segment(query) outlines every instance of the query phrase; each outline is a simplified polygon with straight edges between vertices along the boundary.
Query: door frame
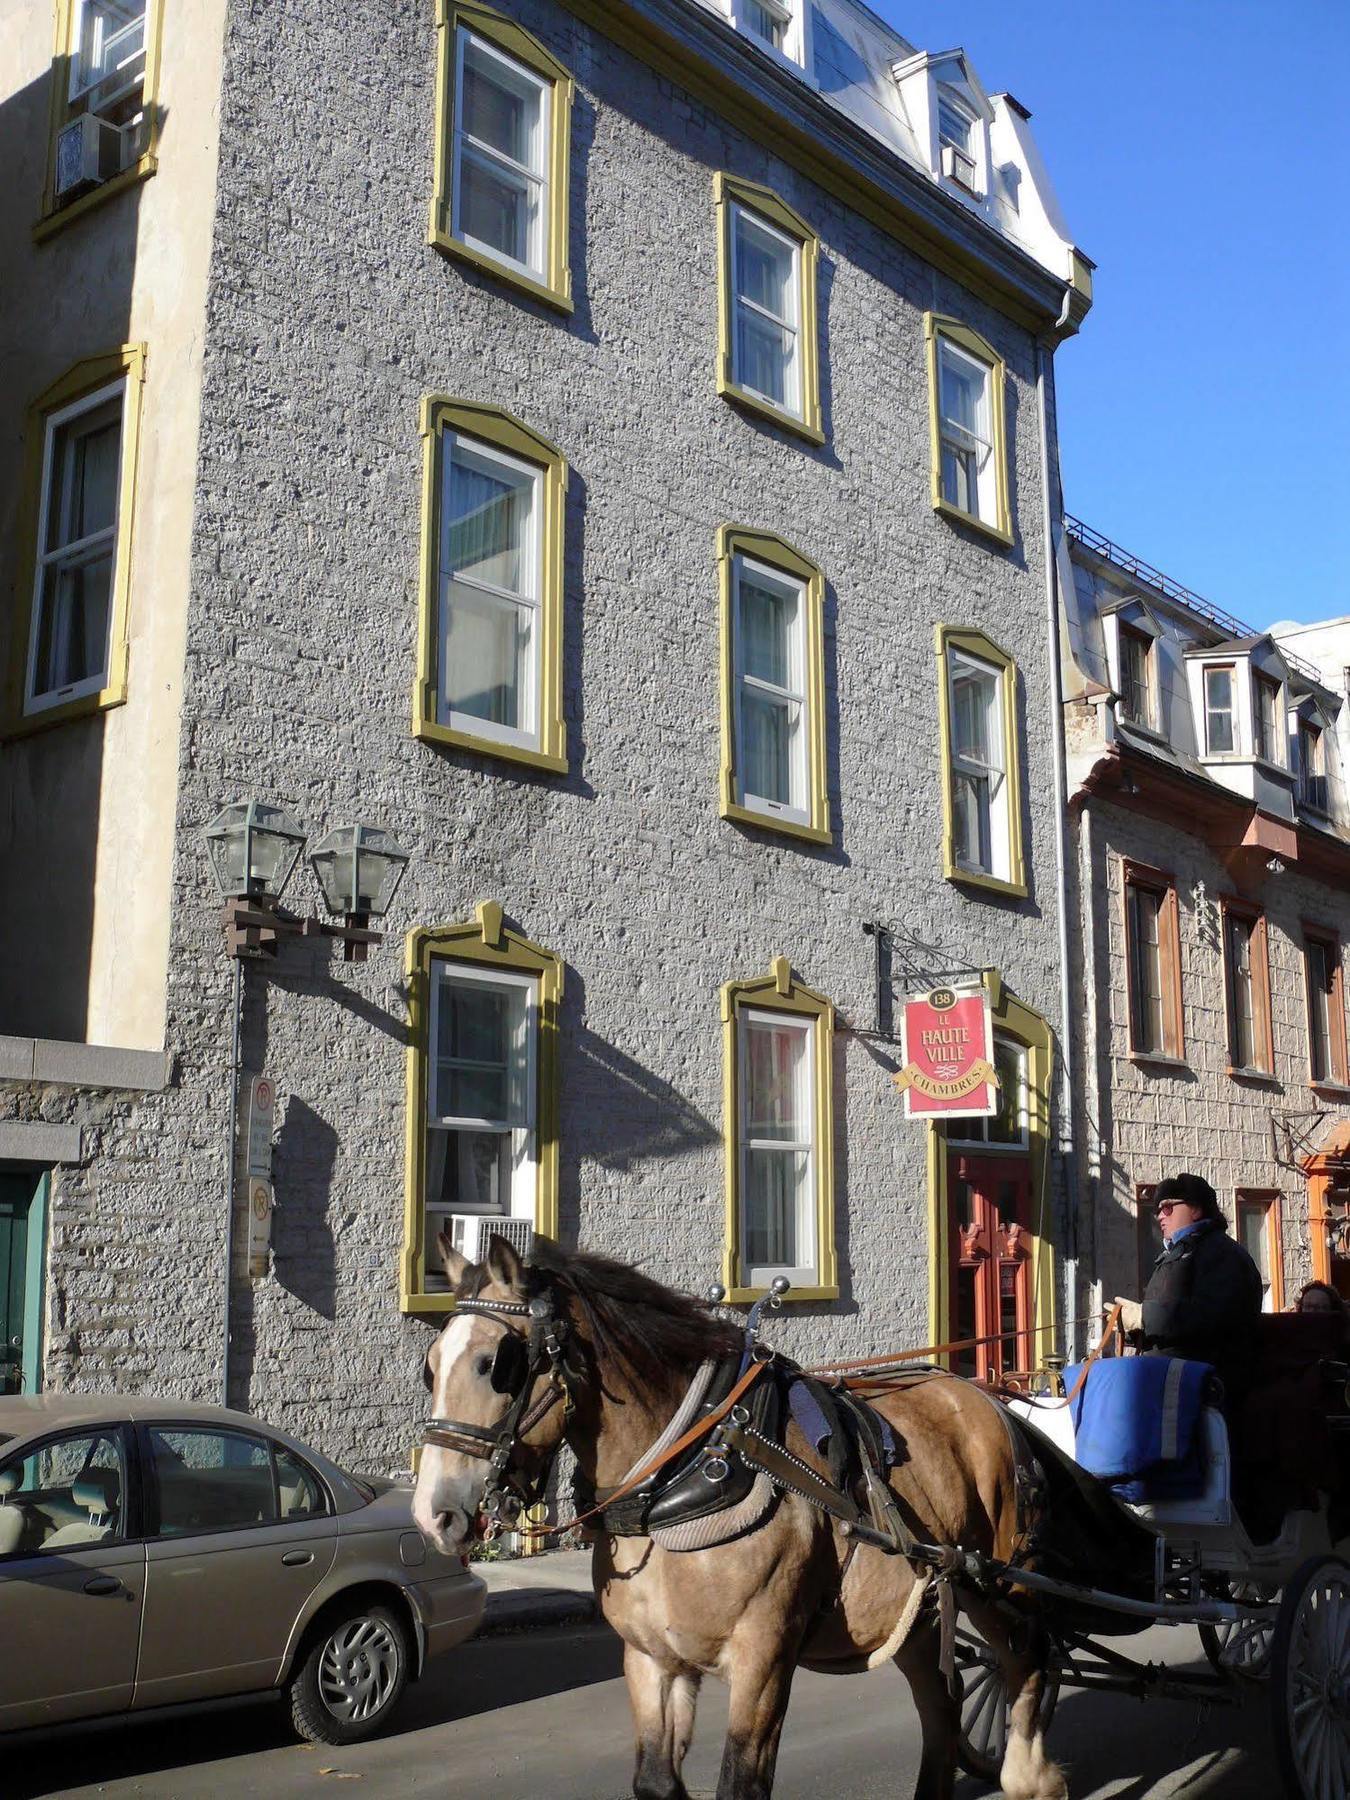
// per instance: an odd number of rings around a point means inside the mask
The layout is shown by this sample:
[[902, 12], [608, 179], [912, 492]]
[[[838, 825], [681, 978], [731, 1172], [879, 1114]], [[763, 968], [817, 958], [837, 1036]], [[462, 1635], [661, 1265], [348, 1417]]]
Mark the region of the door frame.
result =
[[[1059, 1330], [1054, 1249], [1051, 1239], [1050, 1168], [1049, 1146], [1054, 1055], [1052, 1030], [1043, 1016], [1014, 996], [1004, 985], [999, 970], [985, 969], [981, 981], [989, 997], [995, 1029], [1025, 1049], [1027, 1058], [1027, 1110], [1029, 1175], [1029, 1206], [1034, 1244], [1031, 1277], [1031, 1330], [1035, 1364], [1042, 1367], [1045, 1357], [1058, 1349]], [[951, 1269], [952, 1259], [947, 1126], [930, 1119], [927, 1130], [927, 1177], [929, 1209], [929, 1338], [937, 1345], [951, 1338]], [[950, 1367], [949, 1356], [934, 1359]]]
[[33, 1183], [28, 1215], [24, 1291], [24, 1349], [21, 1368], [25, 1394], [40, 1393], [43, 1361], [45, 1281], [47, 1256], [47, 1223], [52, 1172], [39, 1166], [0, 1162], [0, 1176], [11, 1176], [18, 1180]]

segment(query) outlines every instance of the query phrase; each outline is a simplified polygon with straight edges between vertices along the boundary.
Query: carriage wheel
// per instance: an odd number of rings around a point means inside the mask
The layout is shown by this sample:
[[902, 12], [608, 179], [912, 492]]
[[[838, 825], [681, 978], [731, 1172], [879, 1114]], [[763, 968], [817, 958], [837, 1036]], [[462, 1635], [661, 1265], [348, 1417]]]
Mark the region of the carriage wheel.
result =
[[[1249, 1620], [1222, 1625], [1201, 1624], [1198, 1629], [1205, 1655], [1215, 1670], [1251, 1681], [1265, 1681], [1269, 1675], [1271, 1647], [1274, 1629], [1274, 1614], [1262, 1620]], [[1233, 1581], [1228, 1584], [1228, 1596], [1237, 1601], [1274, 1602], [1279, 1592], [1252, 1582]]]
[[1277, 1759], [1288, 1800], [1342, 1800], [1350, 1791], [1350, 1565], [1338, 1556], [1324, 1555], [1307, 1561], [1286, 1586], [1275, 1625], [1271, 1651], [1271, 1695]]
[[[961, 1686], [961, 1719], [957, 1750], [958, 1762], [968, 1774], [997, 1785], [1007, 1744], [1010, 1703], [1002, 1672], [996, 1657], [981, 1637], [958, 1623], [956, 1634], [956, 1658]], [[1059, 1695], [1059, 1675], [1052, 1666], [1046, 1672], [1039, 1717], [1041, 1731], [1048, 1730]]]

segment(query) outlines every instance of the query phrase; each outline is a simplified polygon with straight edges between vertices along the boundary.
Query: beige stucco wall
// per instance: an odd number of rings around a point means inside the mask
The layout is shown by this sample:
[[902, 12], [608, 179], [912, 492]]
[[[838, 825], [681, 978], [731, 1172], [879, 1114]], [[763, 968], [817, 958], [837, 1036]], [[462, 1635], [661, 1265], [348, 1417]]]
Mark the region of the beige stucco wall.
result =
[[46, 175], [53, 8], [50, 0], [11, 0], [0, 12], [0, 135], [11, 149], [0, 197], [0, 233], [7, 264], [0, 314], [0, 591], [7, 634], [21, 598], [25, 443], [30, 402], [77, 361], [132, 341], [147, 345], [130, 583], [128, 699], [124, 705], [7, 742], [0, 751], [0, 863], [16, 878], [6, 883], [16, 953], [0, 957], [0, 1031], [153, 1049], [163, 1043], [172, 843], [205, 304], [214, 206], [225, 0], [166, 0], [158, 87], [162, 116], [158, 173], [71, 221], [43, 243], [32, 241]]

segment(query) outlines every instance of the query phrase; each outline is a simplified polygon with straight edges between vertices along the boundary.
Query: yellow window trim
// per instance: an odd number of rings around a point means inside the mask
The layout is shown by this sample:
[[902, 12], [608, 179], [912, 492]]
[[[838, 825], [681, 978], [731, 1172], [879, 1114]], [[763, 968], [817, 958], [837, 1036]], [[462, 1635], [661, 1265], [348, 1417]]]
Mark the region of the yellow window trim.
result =
[[[554, 773], [568, 772], [566, 729], [562, 711], [563, 665], [563, 558], [567, 463], [561, 449], [503, 408], [437, 394], [425, 397], [420, 411], [424, 449], [418, 667], [413, 700], [412, 735], [424, 742], [445, 744]], [[507, 744], [439, 721], [439, 514], [444, 436], [447, 429], [496, 447], [542, 469], [540, 635], [539, 748]]]
[[399, 1279], [400, 1309], [408, 1315], [443, 1315], [453, 1308], [448, 1294], [426, 1292], [424, 1184], [427, 1113], [427, 1043], [432, 965], [438, 959], [537, 976], [539, 985], [536, 1072], [537, 1187], [534, 1230], [555, 1239], [558, 1233], [559, 1015], [564, 980], [562, 959], [506, 926], [500, 903], [487, 900], [478, 904], [472, 921], [412, 930], [405, 941], [408, 1008], [404, 1237]]
[[[924, 316], [929, 382], [931, 497], [935, 511], [961, 524], [985, 533], [1006, 547], [1013, 544], [1006, 428], [1006, 370], [1004, 361], [986, 338], [954, 319], [928, 311]], [[990, 368], [990, 407], [996, 487], [996, 517], [992, 522], [953, 504], [943, 497], [941, 472], [939, 346], [943, 338]]]
[[[1032, 1275], [1031, 1325], [1038, 1365], [1057, 1350], [1058, 1317], [1049, 1179], [1049, 1151], [1054, 1054], [1052, 1029], [1041, 1014], [1016, 998], [1004, 985], [998, 970], [986, 970], [981, 980], [989, 997], [995, 1029], [1026, 1050], [1030, 1191], [1036, 1251]], [[929, 1293], [930, 1341], [935, 1344], [951, 1341], [953, 1331], [949, 1271], [950, 1255], [947, 1126], [930, 1120], [927, 1147], [929, 1215]], [[990, 1146], [991, 1155], [1001, 1154], [998, 1146]], [[949, 1355], [938, 1359], [950, 1366]]]
[[41, 243], [72, 221], [157, 172], [161, 110], [158, 99], [163, 0], [146, 0], [145, 68], [142, 95], [146, 124], [145, 147], [137, 161], [113, 178], [66, 206], [58, 206], [55, 197], [56, 141], [61, 130], [73, 116], [68, 101], [73, 50], [72, 39], [78, 0], [56, 0], [54, 44], [50, 78], [48, 152], [41, 213], [32, 230], [34, 240]]
[[[817, 309], [819, 239], [807, 221], [768, 187], [719, 171], [713, 177], [718, 253], [718, 325], [717, 392], [723, 397], [818, 446], [826, 443], [821, 413]], [[734, 299], [732, 289], [734, 263], [731, 237], [733, 204], [757, 214], [800, 245], [799, 344], [802, 410], [799, 416], [746, 389], [733, 380], [732, 320]]]
[[[721, 654], [721, 730], [720, 817], [809, 842], [828, 844], [834, 840], [828, 795], [823, 622], [825, 581], [821, 569], [775, 533], [729, 524], [719, 527], [717, 542], [720, 602]], [[809, 822], [787, 821], [739, 803], [735, 751], [734, 559], [738, 555], [772, 566], [805, 584], [806, 695], [809, 712], [808, 803]]]
[[[145, 344], [132, 344], [77, 363], [29, 406], [22, 493], [18, 596], [13, 619], [7, 687], [0, 725], [0, 737], [23, 736], [124, 704], [128, 690], [128, 623], [137, 466], [146, 357]], [[33, 713], [25, 712], [28, 659], [35, 601], [39, 523], [47, 418], [53, 413], [120, 378], [125, 378], [117, 525], [109, 626], [108, 681], [103, 689]]]
[[745, 1284], [740, 1251], [739, 1062], [738, 1029], [739, 1013], [746, 1007], [815, 1019], [815, 1047], [816, 1237], [818, 1285], [792, 1287], [786, 1297], [789, 1302], [827, 1301], [839, 1298], [835, 1236], [833, 1068], [834, 1007], [825, 996], [795, 981], [787, 957], [774, 957], [768, 976], [726, 983], [720, 992], [724, 1039], [724, 1148], [726, 1195], [726, 1232], [723, 1277], [729, 1303], [750, 1303], [768, 1290]]
[[[939, 725], [943, 821], [942, 862], [944, 879], [970, 888], [1004, 896], [1023, 898], [1028, 894], [1025, 866], [1022, 806], [1016, 709], [1017, 695], [1017, 665], [1013, 658], [980, 630], [939, 624], [935, 633], [939, 687]], [[1011, 873], [1008, 879], [964, 869], [956, 857], [954, 804], [951, 773], [952, 726], [950, 700], [949, 657], [952, 650], [961, 651], [999, 670], [1009, 828], [1009, 865]]]
[[[438, 45], [434, 178], [428, 241], [432, 246], [566, 314], [573, 311], [569, 249], [570, 143], [574, 82], [569, 70], [523, 27], [475, 0], [440, 0], [437, 25]], [[456, 237], [453, 216], [453, 164], [457, 34], [461, 26], [489, 42], [551, 84], [549, 167], [548, 278], [542, 282]]]

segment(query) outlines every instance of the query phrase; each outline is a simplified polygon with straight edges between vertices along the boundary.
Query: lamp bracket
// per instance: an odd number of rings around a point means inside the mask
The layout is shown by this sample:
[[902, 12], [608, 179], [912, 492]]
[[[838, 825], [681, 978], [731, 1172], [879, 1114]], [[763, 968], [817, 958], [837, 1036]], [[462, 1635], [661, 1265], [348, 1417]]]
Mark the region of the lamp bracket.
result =
[[312, 915], [297, 915], [274, 903], [256, 898], [233, 898], [226, 903], [221, 916], [226, 938], [226, 952], [229, 957], [256, 960], [275, 958], [281, 938], [287, 936], [336, 938], [344, 943], [344, 961], [367, 961], [369, 947], [383, 942], [383, 934], [369, 929], [364, 914], [349, 915], [343, 924], [334, 924]]

